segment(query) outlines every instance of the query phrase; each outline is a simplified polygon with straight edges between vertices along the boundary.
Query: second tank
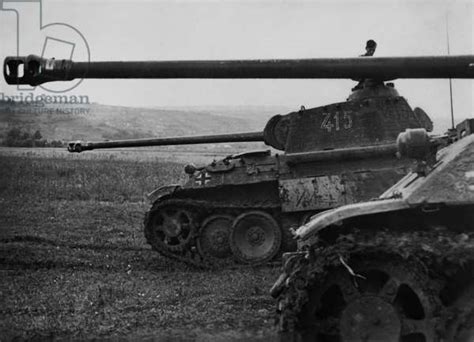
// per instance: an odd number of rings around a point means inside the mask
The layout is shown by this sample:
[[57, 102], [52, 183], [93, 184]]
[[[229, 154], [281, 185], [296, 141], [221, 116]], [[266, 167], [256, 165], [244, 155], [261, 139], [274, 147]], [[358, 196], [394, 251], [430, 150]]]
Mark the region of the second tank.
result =
[[[397, 78], [473, 78], [473, 56], [379, 58], [375, 57], [293, 60], [131, 62], [75, 62], [64, 60], [46, 60], [35, 56], [7, 58], [4, 65], [5, 78], [9, 84], [27, 83], [35, 86], [45, 82], [81, 78], [349, 78], [359, 81], [346, 101], [308, 109], [303, 108], [291, 113], [272, 117], [261, 132], [207, 136], [94, 142], [70, 142], [68, 148], [72, 153], [101, 148], [248, 141], [263, 141], [267, 145], [282, 152], [272, 154], [270, 150], [239, 153], [200, 167], [189, 165], [184, 170], [190, 177], [184, 184], [163, 186], [149, 193], [151, 205], [144, 222], [146, 239], [153, 249], [166, 256], [199, 266], [212, 266], [237, 262], [247, 264], [260, 264], [270, 261], [283, 252], [297, 248], [291, 232], [319, 212], [343, 205], [375, 198], [405, 175], [409, 168], [409, 161], [394, 158], [397, 148], [395, 143], [398, 133], [408, 128], [432, 128], [431, 121], [424, 111], [418, 108], [413, 109], [388, 81]], [[25, 73], [20, 77], [16, 69], [22, 63]]]

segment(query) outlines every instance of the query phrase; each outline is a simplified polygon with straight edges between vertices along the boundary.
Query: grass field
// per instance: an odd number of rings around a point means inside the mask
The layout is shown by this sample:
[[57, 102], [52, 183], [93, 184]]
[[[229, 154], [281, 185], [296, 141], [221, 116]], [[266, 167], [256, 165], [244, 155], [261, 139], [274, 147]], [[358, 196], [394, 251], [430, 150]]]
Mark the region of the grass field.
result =
[[142, 161], [131, 158], [112, 158], [98, 155], [94, 158], [70, 158], [60, 155], [41, 156], [0, 153], [0, 301], [0, 340], [25, 339], [82, 339], [123, 337], [128, 338], [154, 338], [167, 341], [180, 340], [192, 340], [267, 339], [273, 336], [273, 320], [274, 304], [267, 292], [279, 272], [275, 267], [249, 268], [208, 271], [196, 270], [162, 257], [151, 250], [145, 243], [142, 231], [143, 216], [149, 206], [143, 196], [158, 186], [181, 181], [183, 164], [153, 158]]

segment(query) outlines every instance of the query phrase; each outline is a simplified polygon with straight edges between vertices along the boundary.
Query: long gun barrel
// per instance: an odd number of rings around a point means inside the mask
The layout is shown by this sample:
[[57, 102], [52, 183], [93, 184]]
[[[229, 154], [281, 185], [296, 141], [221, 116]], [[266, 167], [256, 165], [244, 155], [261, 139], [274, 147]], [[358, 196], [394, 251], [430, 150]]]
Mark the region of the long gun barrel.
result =
[[79, 152], [96, 149], [105, 148], [139, 147], [146, 146], [156, 146], [177, 145], [192, 144], [215, 143], [238, 142], [264, 141], [264, 132], [252, 132], [250, 133], [240, 133], [215, 135], [195, 136], [164, 138], [136, 139], [124, 140], [104, 141], [94, 142], [74, 141], [68, 143], [68, 152]]
[[[4, 62], [4, 75], [8, 84], [28, 84], [34, 86], [53, 81], [63, 81], [86, 78], [108, 79], [127, 78], [151, 78], [162, 79], [173, 78], [182, 79], [187, 78], [216, 79], [229, 78], [242, 79], [259, 78], [280, 79], [309, 79], [314, 78], [337, 79], [360, 79], [369, 78], [383, 81], [399, 78], [474, 78], [474, 55], [456, 56], [391, 57], [323, 58], [314, 59], [230, 60], [200, 61], [114, 61], [92, 62], [75, 62], [71, 60], [64, 60], [46, 59], [33, 55], [25, 57], [7, 57]], [[23, 73], [19, 72], [23, 67]]]

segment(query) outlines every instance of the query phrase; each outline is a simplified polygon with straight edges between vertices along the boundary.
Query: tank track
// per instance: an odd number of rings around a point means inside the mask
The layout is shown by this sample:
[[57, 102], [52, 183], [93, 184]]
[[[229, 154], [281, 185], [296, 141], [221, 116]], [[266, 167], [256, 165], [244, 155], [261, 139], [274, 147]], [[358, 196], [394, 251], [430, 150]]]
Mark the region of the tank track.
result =
[[[279, 216], [280, 208], [279, 204], [268, 202], [263, 202], [227, 203], [198, 200], [167, 198], [169, 199], [159, 200], [155, 202], [145, 216], [144, 223], [144, 231], [147, 243], [151, 245], [154, 250], [167, 257], [187, 264], [195, 267], [204, 268], [228, 267], [237, 266], [236, 262], [232, 257], [221, 261], [211, 260], [200, 253], [197, 247], [197, 240], [201, 231], [200, 223], [207, 217], [214, 215], [231, 215], [235, 217], [241, 213], [254, 210], [258, 210], [263, 211], [275, 217]], [[192, 235], [189, 240], [189, 243], [175, 251], [171, 251], [165, 248], [161, 248], [152, 231], [152, 226], [151, 221], [155, 214], [168, 207], [179, 208], [192, 214], [196, 227], [191, 233]], [[282, 233], [282, 239], [292, 239], [290, 234]], [[285, 243], [292, 243], [288, 241]], [[286, 242], [282, 241], [282, 244]], [[285, 230], [285, 228], [280, 229]]]
[[[423, 332], [427, 342], [442, 340], [449, 341], [470, 340], [474, 334], [474, 232], [459, 232], [442, 229], [434, 229], [430, 231], [416, 231], [396, 232], [392, 231], [364, 232], [356, 230], [337, 237], [337, 241], [331, 245], [310, 247], [304, 251], [293, 253], [284, 260], [284, 274], [283, 288], [276, 293], [278, 300], [278, 325], [282, 340], [305, 340], [309, 338], [320, 337], [319, 333], [325, 329], [324, 324], [315, 328], [305, 320], [305, 316], [316, 293], [323, 288], [323, 283], [332, 277], [336, 269], [342, 270], [355, 283], [362, 281], [357, 272], [357, 260], [376, 260], [383, 269], [396, 262], [403, 274], [412, 274], [413, 283], [421, 284], [418, 289], [423, 296], [433, 315], [430, 321], [435, 326]], [[311, 317], [314, 322], [314, 313]]]

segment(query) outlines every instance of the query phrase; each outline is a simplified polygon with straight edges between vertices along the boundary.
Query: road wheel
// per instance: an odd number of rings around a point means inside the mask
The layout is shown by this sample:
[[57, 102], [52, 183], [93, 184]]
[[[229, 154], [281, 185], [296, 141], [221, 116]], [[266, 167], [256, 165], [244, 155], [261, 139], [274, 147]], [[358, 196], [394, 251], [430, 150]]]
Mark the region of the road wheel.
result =
[[228, 259], [232, 256], [232, 253], [229, 242], [229, 238], [232, 227], [233, 217], [229, 215], [211, 215], [202, 223], [199, 236], [197, 240], [197, 245], [199, 253], [206, 260], [211, 262], [217, 262]]
[[[474, 341], [474, 283], [472, 279], [466, 281], [470, 282], [460, 294], [451, 307], [451, 310], [454, 314], [454, 319], [448, 326], [448, 332], [446, 340], [449, 341], [470, 342]], [[454, 290], [459, 291], [459, 288], [465, 284], [461, 284]]]
[[435, 325], [436, 325], [435, 315], [438, 305], [437, 297], [433, 293], [429, 286], [429, 279], [421, 267], [414, 264], [409, 264], [403, 260], [396, 264], [389, 260], [385, 261], [377, 261], [371, 260], [361, 261], [351, 260], [351, 266], [339, 268], [329, 273], [322, 286], [310, 291], [310, 299], [303, 311], [301, 318], [307, 334], [303, 334], [304, 339], [315, 338], [319, 341], [387, 341], [402, 342], [407, 341], [436, 341]]
[[230, 240], [231, 249], [234, 256], [239, 262], [249, 264], [260, 264], [269, 261], [277, 254], [280, 249], [281, 241], [281, 231], [279, 226], [275, 219], [268, 213], [260, 211], [251, 211], [240, 215], [234, 220]]
[[463, 321], [458, 328], [458, 330], [455, 337], [453, 341], [464, 342], [470, 342], [474, 341], [474, 309], [471, 309], [471, 312], [467, 315], [466, 316]]

